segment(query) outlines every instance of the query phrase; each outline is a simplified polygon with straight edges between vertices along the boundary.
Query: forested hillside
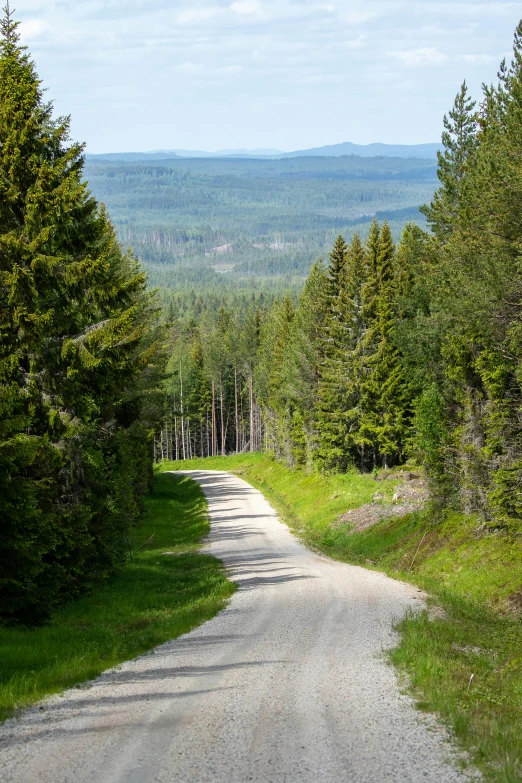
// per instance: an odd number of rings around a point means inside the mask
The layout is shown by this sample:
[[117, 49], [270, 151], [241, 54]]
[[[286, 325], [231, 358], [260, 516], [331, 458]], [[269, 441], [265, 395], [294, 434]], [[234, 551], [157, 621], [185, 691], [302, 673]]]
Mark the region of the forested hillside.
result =
[[176, 149], [145, 152], [119, 152], [90, 154], [86, 157], [90, 160], [129, 162], [146, 161], [150, 162], [175, 158], [252, 158], [277, 159], [301, 157], [331, 157], [354, 156], [369, 158], [379, 157], [436, 159], [437, 151], [441, 149], [441, 144], [435, 143], [402, 145], [398, 144], [375, 143], [367, 144], [355, 144], [351, 142], [342, 142], [337, 144], [294, 151], [283, 152], [275, 149], [225, 149], [212, 152], [201, 150]]
[[89, 194], [83, 173], [82, 146], [69, 141], [69, 119], [55, 118], [28, 52], [20, 43], [18, 28], [7, 4], [0, 28], [0, 519], [0, 618], [31, 623], [43, 621], [58, 604], [105, 580], [127, 558], [129, 529], [140, 513], [151, 482], [151, 434], [160, 410], [159, 383], [162, 371], [162, 337], [157, 328], [157, 304], [147, 289], [147, 278], [133, 255], [122, 252], [105, 209]]
[[436, 185], [436, 165], [430, 160], [348, 156], [338, 158], [316, 157], [275, 160], [223, 159], [175, 159], [160, 161], [121, 162], [89, 158], [86, 168], [89, 184], [96, 197], [108, 206], [122, 244], [132, 246], [143, 260], [153, 284], [166, 288], [233, 290], [249, 288], [272, 291], [291, 286], [300, 288], [314, 260], [328, 251], [340, 231], [350, 238], [356, 229], [366, 234], [373, 217], [387, 218], [397, 237], [408, 220], [424, 221], [418, 207], [431, 197]]
[[156, 441], [157, 457], [203, 455], [262, 448], [291, 463], [329, 472], [399, 465], [412, 455], [426, 467], [435, 497], [475, 515], [492, 528], [520, 531], [522, 466], [522, 364], [520, 229], [522, 222], [522, 171], [519, 152], [522, 145], [522, 25], [515, 36], [514, 58], [510, 68], [502, 63], [498, 85], [486, 88], [479, 107], [468, 95], [465, 83], [445, 121], [444, 148], [438, 160], [439, 189], [424, 211], [430, 231], [409, 223], [396, 245], [388, 222], [373, 221], [365, 241], [356, 233], [348, 244], [339, 236], [330, 254], [329, 267], [315, 263], [296, 306], [286, 295], [269, 307], [254, 303], [246, 312], [205, 312], [188, 323], [172, 317], [172, 377], [167, 392], [169, 414]]

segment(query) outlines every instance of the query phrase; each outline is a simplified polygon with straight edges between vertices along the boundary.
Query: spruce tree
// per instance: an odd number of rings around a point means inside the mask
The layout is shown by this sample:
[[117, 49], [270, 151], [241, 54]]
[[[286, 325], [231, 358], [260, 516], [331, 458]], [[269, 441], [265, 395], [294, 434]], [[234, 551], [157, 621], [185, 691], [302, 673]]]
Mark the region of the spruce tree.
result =
[[443, 151], [438, 153], [438, 177], [442, 185], [436, 192], [430, 205], [420, 208], [427, 218], [433, 232], [441, 241], [445, 240], [454, 228], [459, 208], [462, 207], [463, 185], [470, 158], [477, 148], [478, 115], [475, 109], [476, 103], [469, 97], [466, 82], [464, 81], [449, 114], [444, 116], [444, 131], [442, 137]]
[[290, 434], [291, 418], [284, 386], [286, 356], [295, 309], [289, 296], [285, 296], [281, 302], [275, 302], [262, 329], [255, 377], [257, 396], [263, 408], [267, 449], [274, 452], [278, 457], [284, 457], [291, 462], [291, 438]]
[[156, 309], [145, 289], [146, 280], [133, 257], [122, 254], [107, 216], [90, 195], [82, 178], [82, 145], [69, 143], [69, 119], [53, 119], [52, 105], [44, 102], [41, 85], [26, 49], [20, 45], [18, 27], [7, 4], [0, 26], [0, 512], [4, 521], [0, 538], [0, 590], [4, 616], [32, 621], [45, 616], [56, 603], [109, 575], [125, 556], [128, 527], [139, 512], [149, 479], [150, 451], [141, 423], [144, 399], [155, 380], [156, 343], [151, 326]]
[[189, 418], [194, 428], [196, 439], [199, 443], [201, 456], [205, 456], [205, 439], [201, 434], [208, 420], [211, 411], [212, 399], [211, 385], [205, 370], [203, 348], [200, 334], [196, 332], [190, 349], [191, 369], [188, 381], [187, 408]]
[[337, 296], [339, 285], [339, 279], [346, 261], [347, 249], [346, 243], [342, 235], [339, 235], [336, 240], [333, 248], [329, 256], [330, 261], [328, 269], [328, 275], [330, 282], [330, 295], [333, 300]]
[[359, 237], [356, 233], [347, 252], [339, 283], [338, 293], [328, 317], [328, 338], [321, 368], [319, 396], [317, 407], [318, 448], [314, 458], [323, 468], [332, 471], [345, 471], [355, 460], [355, 447], [354, 435], [358, 426], [358, 389], [357, 368], [355, 362], [356, 351], [363, 332], [362, 311], [362, 289], [368, 274], [366, 254]]
[[284, 393], [291, 410], [292, 424], [292, 453], [297, 464], [310, 464], [319, 437], [315, 417], [319, 389], [321, 365], [323, 357], [323, 330], [328, 309], [328, 299], [329, 281], [322, 262], [315, 262], [307, 279], [296, 310], [286, 351], [284, 375]]
[[357, 351], [356, 365], [359, 382], [360, 416], [355, 439], [361, 450], [361, 463], [375, 467], [382, 463], [386, 466], [402, 459], [410, 414], [408, 389], [400, 354], [393, 340], [396, 317], [396, 290], [394, 278], [394, 265], [395, 249], [389, 225], [385, 222], [376, 241], [375, 232], [370, 233], [368, 241], [369, 254], [373, 261], [368, 280], [363, 289], [362, 309], [364, 332]]

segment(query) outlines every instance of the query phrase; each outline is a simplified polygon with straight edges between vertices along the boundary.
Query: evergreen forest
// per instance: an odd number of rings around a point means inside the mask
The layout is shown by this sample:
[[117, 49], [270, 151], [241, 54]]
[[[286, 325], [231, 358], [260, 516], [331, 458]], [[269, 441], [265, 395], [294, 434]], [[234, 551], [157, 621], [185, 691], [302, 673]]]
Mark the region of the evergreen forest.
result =
[[438, 189], [422, 209], [427, 224], [408, 222], [396, 238], [389, 221], [374, 217], [366, 234], [338, 235], [326, 263], [315, 261], [300, 294], [277, 295], [272, 303], [255, 296], [238, 308], [201, 303], [197, 313], [169, 311], [169, 324], [172, 346], [166, 395], [167, 415], [155, 440], [156, 458], [183, 458], [263, 449], [289, 465], [327, 473], [372, 470], [400, 465], [412, 458], [425, 467], [436, 502], [474, 514], [489, 528], [519, 533], [522, 510], [522, 361], [522, 272], [520, 248], [522, 217], [522, 170], [519, 152], [522, 145], [522, 24], [516, 31], [512, 63], [501, 63], [497, 84], [485, 87], [479, 103], [474, 102], [464, 82], [444, 122], [443, 148], [438, 157]]
[[[164, 158], [139, 154], [91, 156], [71, 138], [69, 117], [56, 116], [7, 0], [0, 29], [0, 719], [192, 631], [224, 609], [235, 590], [267, 589], [262, 631], [269, 650], [288, 650], [269, 618], [296, 593], [299, 617], [284, 630], [293, 639], [284, 660], [265, 661], [302, 672], [308, 666], [327, 695], [350, 680], [324, 665], [325, 640], [335, 640], [345, 612], [367, 632], [366, 613], [351, 611], [382, 594], [355, 590], [345, 601], [336, 583], [329, 609], [306, 614], [315, 582], [301, 594], [293, 581], [305, 579], [291, 555], [250, 544], [253, 536], [271, 536], [272, 513], [231, 508], [229, 500], [259, 490], [299, 539], [315, 552], [401, 579], [400, 605], [415, 607], [397, 626], [401, 639], [388, 658], [399, 667], [419, 706], [441, 719], [489, 780], [522, 781], [521, 708], [522, 348], [522, 21], [515, 32], [512, 60], [501, 62], [496, 81], [474, 98], [464, 82], [446, 116], [438, 159], [308, 155], [270, 158]], [[92, 697], [94, 723], [81, 709], [90, 699], [68, 699], [92, 753], [92, 731], [119, 733], [100, 763], [122, 775], [157, 774], [156, 766], [110, 766], [114, 758], [127, 764], [123, 730], [141, 754], [143, 729], [171, 764], [164, 727], [186, 723], [182, 697], [220, 692], [225, 717], [254, 712], [228, 712], [233, 681], [233, 709], [250, 696], [243, 675], [251, 664], [245, 634], [194, 633], [197, 666], [179, 666], [181, 658], [160, 656], [111, 680], [109, 695]], [[8, 730], [9, 742], [43, 742], [75, 731], [60, 707], [31, 713], [29, 734]], [[292, 707], [255, 702], [273, 737], [278, 719], [312, 707], [307, 680], [302, 704], [286, 682], [283, 695]], [[321, 643], [290, 661], [309, 616]], [[200, 550], [210, 530], [209, 501], [220, 506], [214, 531], [226, 549]], [[178, 470], [226, 470], [252, 485], [229, 489], [222, 475], [188, 475]], [[393, 621], [390, 607], [375, 619], [380, 650]], [[363, 643], [355, 656], [369, 673], [377, 659]], [[206, 701], [204, 731], [219, 754], [224, 746], [209, 726]], [[188, 744], [191, 773], [202, 769], [196, 746]], [[200, 653], [210, 647], [219, 665], [201, 666]], [[113, 718], [134, 705], [136, 714], [127, 726]], [[378, 692], [379, 709], [393, 721], [388, 699]], [[333, 647], [341, 664], [348, 658], [337, 642]], [[132, 692], [139, 678], [139, 711]]]
[[194, 290], [221, 291], [255, 289], [280, 292], [289, 287], [299, 290], [315, 259], [328, 251], [339, 232], [350, 238], [356, 230], [366, 234], [374, 214], [387, 219], [397, 237], [407, 222], [413, 219], [424, 222], [418, 207], [431, 197], [437, 183], [435, 161], [410, 158], [307, 157], [276, 160], [250, 159], [172, 159], [149, 161], [127, 161], [109, 160], [104, 156], [89, 156], [84, 170], [94, 193], [109, 209], [122, 245], [131, 245], [143, 261], [152, 284], [174, 292]]
[[158, 305], [147, 287], [147, 278], [133, 254], [122, 251], [105, 208], [91, 196], [84, 178], [83, 147], [69, 140], [69, 118], [55, 118], [29, 54], [20, 42], [18, 27], [7, 5], [0, 29], [0, 617], [26, 623], [42, 623], [56, 606], [106, 580], [127, 559], [129, 530], [140, 514], [151, 483], [151, 434], [160, 411], [164, 340], [158, 322]]
[[[518, 153], [522, 123], [522, 25], [516, 32], [512, 63], [501, 63], [498, 79], [475, 103], [464, 82], [447, 117], [438, 163], [406, 158], [173, 159], [153, 162], [85, 159], [83, 147], [69, 140], [69, 118], [56, 118], [8, 7], [2, 23], [0, 47], [0, 159], [1, 181], [0, 478], [2, 618], [26, 622], [43, 621], [56, 606], [107, 579], [129, 556], [129, 536], [151, 485], [153, 461], [262, 451], [306, 471], [333, 474], [395, 467], [413, 458], [425, 467], [436, 501], [478, 515], [486, 526], [518, 532], [522, 510], [521, 269], [522, 176]], [[149, 279], [135, 254], [143, 256]]]

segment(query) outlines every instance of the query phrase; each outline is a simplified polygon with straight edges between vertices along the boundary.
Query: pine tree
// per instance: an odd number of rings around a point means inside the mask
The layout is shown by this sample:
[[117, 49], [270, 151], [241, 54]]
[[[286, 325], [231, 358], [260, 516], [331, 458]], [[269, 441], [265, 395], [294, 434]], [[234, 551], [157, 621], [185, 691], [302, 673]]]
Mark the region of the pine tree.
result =
[[210, 382], [205, 372], [203, 348], [200, 336], [196, 331], [190, 350], [191, 370], [188, 383], [187, 408], [189, 419], [192, 423], [196, 442], [199, 442], [199, 451], [201, 456], [206, 456], [206, 427], [212, 403], [212, 395]]
[[328, 285], [326, 293], [326, 310], [323, 324], [322, 325], [322, 339], [323, 343], [322, 350], [324, 357], [327, 357], [332, 351], [335, 352], [334, 334], [335, 324], [339, 317], [338, 308], [338, 304], [341, 282], [341, 278], [347, 259], [347, 245], [342, 235], [339, 235], [329, 256], [330, 261], [328, 269]]
[[375, 308], [378, 294], [380, 273], [379, 272], [379, 255], [381, 251], [380, 236], [380, 227], [376, 218], [372, 222], [364, 247], [366, 256], [367, 272], [361, 292], [361, 317], [365, 330], [375, 317]]
[[261, 444], [257, 442], [255, 420], [256, 403], [254, 389], [254, 369], [257, 363], [261, 339], [261, 325], [263, 318], [261, 311], [253, 304], [247, 312], [243, 325], [238, 347], [240, 363], [246, 376], [248, 395], [248, 422], [249, 448], [252, 453]]

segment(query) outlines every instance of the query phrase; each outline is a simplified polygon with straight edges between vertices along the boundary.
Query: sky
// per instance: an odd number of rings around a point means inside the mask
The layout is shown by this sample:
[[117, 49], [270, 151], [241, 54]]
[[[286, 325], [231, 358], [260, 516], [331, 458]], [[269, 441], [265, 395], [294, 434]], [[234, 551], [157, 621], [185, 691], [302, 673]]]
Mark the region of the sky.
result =
[[171, 149], [275, 148], [288, 151], [350, 141], [361, 144], [376, 142], [408, 144], [439, 141], [444, 113], [449, 110], [462, 81], [466, 79], [473, 95], [480, 100], [481, 83], [494, 81], [501, 59], [510, 56], [514, 30], [522, 15], [521, 2], [478, 2], [427, 0], [155, 0], [12, 0], [22, 35], [58, 114], [71, 114], [73, 138], [86, 142], [90, 153]]

